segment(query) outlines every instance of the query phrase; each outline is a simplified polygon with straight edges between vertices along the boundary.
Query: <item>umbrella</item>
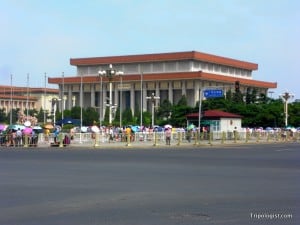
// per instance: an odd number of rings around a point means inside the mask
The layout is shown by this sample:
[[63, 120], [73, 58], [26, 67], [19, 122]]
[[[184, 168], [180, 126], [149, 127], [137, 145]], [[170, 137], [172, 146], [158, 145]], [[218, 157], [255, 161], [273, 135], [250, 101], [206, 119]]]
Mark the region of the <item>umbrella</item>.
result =
[[6, 129], [7, 127], [8, 126], [4, 124], [0, 124], [0, 131], [2, 131]]
[[79, 119], [65, 118], [64, 119], [57, 121], [56, 120], [56, 124], [62, 126], [60, 125], [67, 124], [71, 124], [79, 126], [80, 125], [80, 121]]
[[88, 131], [88, 127], [84, 126], [81, 127], [81, 132], [86, 133]]
[[100, 131], [100, 129], [95, 125], [91, 127], [92, 132], [97, 133], [101, 132]]
[[24, 124], [24, 126], [29, 127], [31, 126], [31, 122], [27, 120]]
[[130, 126], [131, 129], [134, 133], [139, 132], [140, 127], [138, 126]]
[[53, 129], [55, 127], [51, 124], [47, 124], [43, 126], [45, 127], [43, 128], [48, 129]]
[[274, 130], [274, 129], [270, 127], [266, 127], [266, 129], [265, 130], [269, 132], [275, 131]]
[[163, 127], [166, 129], [171, 129], [172, 127], [172, 125], [168, 124]]
[[42, 127], [38, 126], [33, 126], [32, 129], [38, 133], [42, 133], [43, 129]]
[[23, 134], [28, 135], [32, 133], [32, 129], [33, 128], [27, 127], [23, 129]]
[[286, 129], [289, 130], [293, 129], [295, 127], [289, 126], [287, 126]]
[[18, 129], [23, 130], [24, 128], [24, 126], [23, 125], [15, 124], [11, 124], [13, 125], [10, 125], [6, 128], [10, 130], [10, 129], [13, 130], [20, 130]]
[[35, 130], [41, 130], [44, 129], [40, 126], [33, 126], [32, 129]]
[[187, 128], [189, 130], [191, 130], [195, 128], [195, 125], [194, 124], [190, 124]]

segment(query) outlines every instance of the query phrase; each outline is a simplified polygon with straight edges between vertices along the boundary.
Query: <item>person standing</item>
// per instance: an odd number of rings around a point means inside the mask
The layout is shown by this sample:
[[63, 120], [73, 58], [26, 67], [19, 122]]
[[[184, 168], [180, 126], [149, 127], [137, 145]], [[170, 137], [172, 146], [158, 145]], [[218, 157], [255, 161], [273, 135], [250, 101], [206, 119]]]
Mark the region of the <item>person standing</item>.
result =
[[166, 145], [170, 145], [171, 137], [171, 130], [172, 129], [168, 128], [165, 130], [166, 144]]

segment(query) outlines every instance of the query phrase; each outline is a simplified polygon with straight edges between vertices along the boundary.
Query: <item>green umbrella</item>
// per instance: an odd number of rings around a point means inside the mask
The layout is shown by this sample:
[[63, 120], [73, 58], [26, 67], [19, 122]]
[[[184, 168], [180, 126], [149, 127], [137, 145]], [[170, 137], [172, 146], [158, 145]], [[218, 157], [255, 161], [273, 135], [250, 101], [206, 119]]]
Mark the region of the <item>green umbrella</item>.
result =
[[25, 127], [22, 125], [16, 124], [12, 124], [8, 126], [7, 129], [7, 130], [11, 130], [9, 129], [14, 130], [20, 130], [18, 129], [23, 130]]
[[190, 124], [187, 128], [189, 130], [191, 130], [195, 128], [195, 125], [194, 124]]

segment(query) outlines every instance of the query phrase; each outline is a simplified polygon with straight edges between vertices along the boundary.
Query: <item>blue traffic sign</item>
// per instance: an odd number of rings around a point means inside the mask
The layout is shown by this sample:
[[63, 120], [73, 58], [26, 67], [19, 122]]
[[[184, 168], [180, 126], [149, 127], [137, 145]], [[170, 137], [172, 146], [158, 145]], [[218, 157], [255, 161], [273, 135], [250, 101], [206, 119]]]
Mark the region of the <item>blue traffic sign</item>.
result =
[[223, 90], [217, 89], [212, 89], [208, 90], [204, 90], [204, 97], [209, 98], [214, 98], [223, 97]]

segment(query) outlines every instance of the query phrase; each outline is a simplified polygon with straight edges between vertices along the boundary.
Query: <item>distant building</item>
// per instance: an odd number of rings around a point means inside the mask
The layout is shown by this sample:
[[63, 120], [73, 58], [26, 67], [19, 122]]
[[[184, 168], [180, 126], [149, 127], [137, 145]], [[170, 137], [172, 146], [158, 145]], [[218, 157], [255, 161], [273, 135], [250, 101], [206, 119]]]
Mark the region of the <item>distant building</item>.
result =
[[0, 85], [0, 109], [4, 109], [7, 114], [11, 111], [11, 108], [15, 109], [19, 109], [23, 111], [27, 109], [31, 110], [32, 109], [36, 109], [38, 112], [41, 108], [51, 112], [52, 103], [52, 99], [58, 98], [59, 89], [49, 88], [36, 88], [9, 86]]
[[[212, 131], [221, 132], [225, 131], [226, 132], [235, 130], [241, 130], [242, 126], [242, 120], [241, 122], [242, 116], [240, 115], [231, 113], [218, 110], [208, 110], [203, 112], [203, 114], [201, 118], [201, 127], [204, 126], [202, 127], [208, 126], [211, 130]], [[186, 116], [187, 120], [187, 124], [193, 124], [197, 126], [198, 126], [199, 120], [199, 113], [192, 113], [187, 115]]]
[[77, 75], [72, 77], [62, 77], [48, 78], [48, 82], [52, 84], [59, 84], [60, 98], [66, 99], [66, 109], [71, 109], [75, 100], [75, 105], [81, 106], [80, 95], [82, 89], [82, 104], [83, 108], [90, 107], [98, 108], [101, 117], [103, 118], [109, 95], [109, 85], [110, 81], [105, 77], [100, 77], [97, 71], [103, 71], [109, 68], [110, 63], [118, 71], [124, 72], [124, 75], [120, 77], [115, 76], [112, 80], [112, 105], [119, 107], [123, 110], [129, 108], [134, 112], [137, 109], [145, 111], [151, 111], [151, 102], [146, 100], [146, 96], [151, 96], [153, 93], [161, 98], [156, 102], [158, 103], [167, 99], [175, 105], [184, 94], [187, 98], [189, 106], [195, 106], [199, 99], [199, 91], [211, 87], [220, 87], [225, 93], [229, 90], [234, 91], [235, 82], [238, 81], [242, 93], [256, 89], [257, 93], [268, 94], [268, 89], [277, 87], [277, 83], [255, 80], [252, 79], [252, 71], [257, 70], [258, 66], [257, 64], [224, 57], [193, 51], [181, 52], [150, 54], [99, 57], [89, 58], [70, 58], [70, 64], [77, 67]]

